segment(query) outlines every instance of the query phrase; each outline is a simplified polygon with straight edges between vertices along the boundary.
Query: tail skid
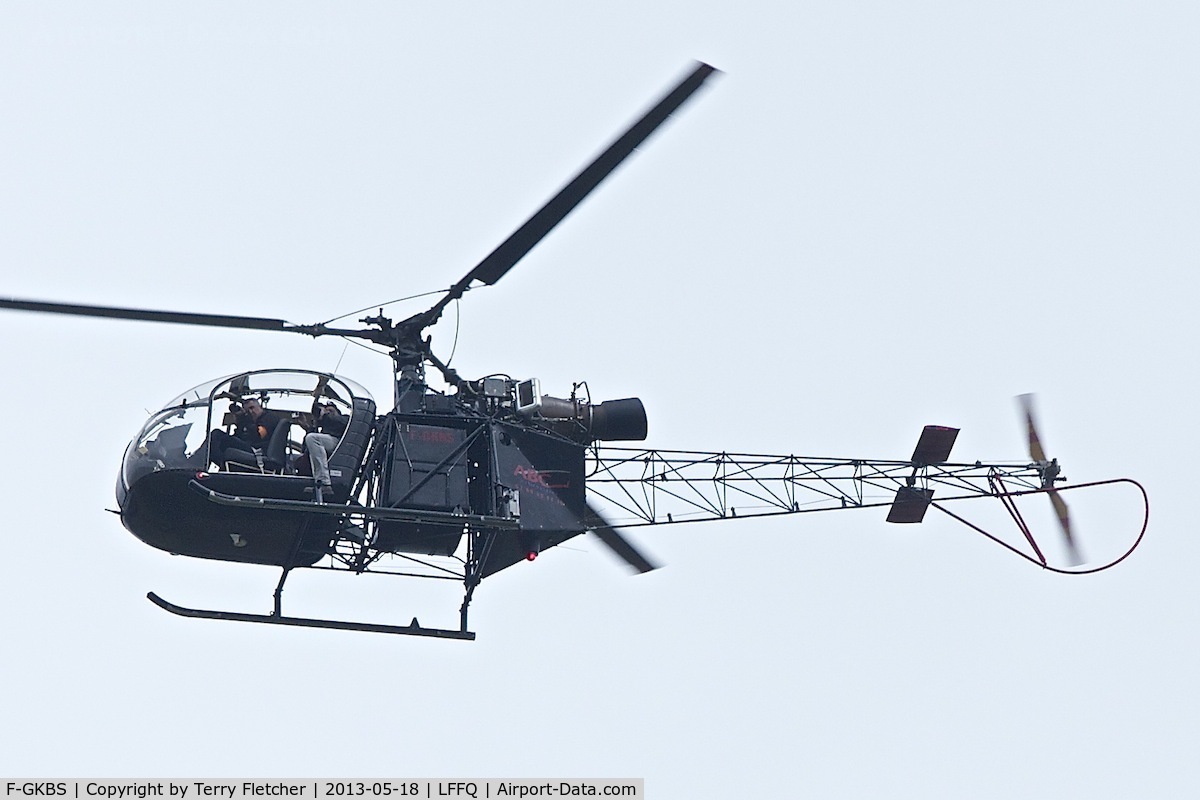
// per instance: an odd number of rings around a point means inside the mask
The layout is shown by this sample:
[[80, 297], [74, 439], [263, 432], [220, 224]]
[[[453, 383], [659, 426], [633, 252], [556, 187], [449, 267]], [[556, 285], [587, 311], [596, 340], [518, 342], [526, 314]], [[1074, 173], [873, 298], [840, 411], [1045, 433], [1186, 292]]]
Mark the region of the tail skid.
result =
[[[952, 500], [973, 499], [969, 496], [947, 498], [931, 503], [933, 507], [1024, 559], [1048, 571], [1066, 575], [1094, 574], [1115, 566], [1129, 557], [1142, 541], [1147, 530], [1149, 518], [1149, 504], [1147, 492], [1141, 484], [1129, 478], [1119, 478], [1073, 485], [1014, 491], [1001, 491], [993, 495], [1001, 501], [1018, 530], [1030, 547], [1031, 552], [1026, 552], [961, 516], [944, 507], [944, 503]], [[1114, 485], [1127, 484], [1137, 489], [1141, 496], [1143, 504], [1143, 515], [1140, 529], [1129, 547], [1118, 556], [1099, 565], [1082, 568], [1064, 568], [1049, 564], [1031, 529], [1015, 504], [1015, 498], [1038, 494], [1063, 493], [1076, 490]]]

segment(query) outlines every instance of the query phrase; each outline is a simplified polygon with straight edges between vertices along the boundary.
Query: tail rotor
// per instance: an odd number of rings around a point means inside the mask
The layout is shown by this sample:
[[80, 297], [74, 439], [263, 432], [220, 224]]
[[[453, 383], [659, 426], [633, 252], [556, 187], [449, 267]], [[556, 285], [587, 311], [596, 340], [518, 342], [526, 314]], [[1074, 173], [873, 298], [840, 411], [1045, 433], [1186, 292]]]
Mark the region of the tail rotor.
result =
[[1047, 459], [1039, 434], [1034, 413], [1034, 394], [1021, 394], [1017, 399], [1024, 415], [1027, 430], [1030, 456], [1040, 474], [1042, 487], [1048, 494], [1061, 528], [1069, 560], [1072, 566], [1079, 566], [1085, 563], [1073, 536], [1068, 507], [1054, 486], [1056, 482], [1066, 480], [1060, 474], [1062, 469], [1057, 459]]

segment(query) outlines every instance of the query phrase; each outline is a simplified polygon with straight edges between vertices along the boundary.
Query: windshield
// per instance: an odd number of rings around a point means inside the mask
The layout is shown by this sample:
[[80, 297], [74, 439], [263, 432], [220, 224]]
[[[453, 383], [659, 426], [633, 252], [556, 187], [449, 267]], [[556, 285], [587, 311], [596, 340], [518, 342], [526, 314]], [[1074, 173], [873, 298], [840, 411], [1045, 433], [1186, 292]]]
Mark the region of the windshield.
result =
[[256, 400], [267, 410], [283, 416], [295, 430], [291, 432], [290, 454], [300, 453], [304, 431], [313, 429], [313, 413], [319, 405], [331, 405], [341, 414], [350, 415], [354, 397], [371, 398], [365, 389], [352, 381], [330, 374], [299, 370], [266, 370], [238, 374], [205, 382], [175, 397], [151, 416], [128, 447], [121, 472], [127, 488], [145, 474], [166, 469], [192, 469], [200, 471], [209, 469], [209, 431], [236, 432], [242, 404], [248, 400]]

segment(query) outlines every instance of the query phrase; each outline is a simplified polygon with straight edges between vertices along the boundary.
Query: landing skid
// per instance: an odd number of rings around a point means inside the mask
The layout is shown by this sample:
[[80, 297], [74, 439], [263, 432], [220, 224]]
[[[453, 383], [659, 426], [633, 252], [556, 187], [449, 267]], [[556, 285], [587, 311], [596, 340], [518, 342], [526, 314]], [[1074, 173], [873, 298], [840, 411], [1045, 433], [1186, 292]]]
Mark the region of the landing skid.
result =
[[181, 607], [164, 600], [154, 593], [149, 591], [147, 598], [162, 609], [179, 616], [229, 621], [238, 621], [281, 625], [420, 636], [474, 641], [476, 634], [466, 630], [452, 630], [421, 627], [415, 618], [409, 626], [291, 617], [274, 614], [268, 615], [194, 609]]

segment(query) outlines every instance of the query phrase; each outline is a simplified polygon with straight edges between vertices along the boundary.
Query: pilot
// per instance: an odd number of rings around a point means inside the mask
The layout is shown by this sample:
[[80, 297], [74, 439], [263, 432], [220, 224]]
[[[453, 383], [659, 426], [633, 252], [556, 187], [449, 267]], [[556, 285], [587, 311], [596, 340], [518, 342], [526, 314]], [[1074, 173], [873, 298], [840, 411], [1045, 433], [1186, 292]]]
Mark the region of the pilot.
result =
[[209, 441], [209, 452], [211, 461], [221, 467], [230, 461], [249, 466], [261, 463], [261, 451], [265, 448], [278, 424], [282, 421], [283, 417], [275, 412], [266, 410], [258, 399], [250, 398], [245, 401], [240, 409], [234, 404], [231, 408], [237, 415], [237, 426], [236, 433], [232, 435], [223, 430], [217, 429], [210, 432]]
[[325, 497], [331, 493], [331, 479], [328, 467], [328, 458], [336, 448], [348, 425], [348, 418], [338, 412], [333, 404], [322, 405], [318, 402], [313, 409], [317, 430], [306, 435], [304, 441], [305, 449], [309, 457], [315, 482], [318, 490]]

